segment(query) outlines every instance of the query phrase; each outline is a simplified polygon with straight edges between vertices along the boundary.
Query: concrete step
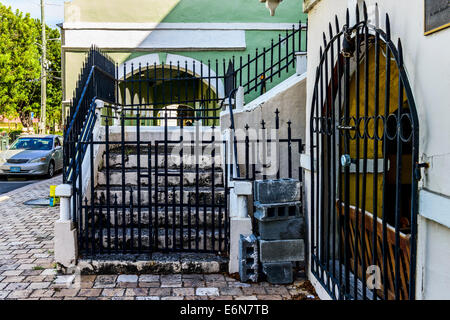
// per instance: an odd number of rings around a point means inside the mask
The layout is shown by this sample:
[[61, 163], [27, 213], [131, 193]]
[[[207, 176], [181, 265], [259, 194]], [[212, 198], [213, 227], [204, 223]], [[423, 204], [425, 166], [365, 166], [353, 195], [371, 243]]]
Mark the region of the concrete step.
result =
[[[192, 169], [196, 168], [196, 164], [198, 164], [200, 169], [211, 169], [213, 165], [213, 159], [210, 153], [197, 156], [193, 153], [188, 154], [184, 151], [183, 158], [183, 168], [188, 169]], [[125, 168], [138, 168], [138, 155], [136, 154], [136, 150], [127, 150], [124, 157]], [[122, 168], [122, 154], [119, 152], [111, 152], [109, 155], [109, 164], [110, 168]], [[181, 165], [181, 157], [179, 153], [175, 154], [169, 153], [167, 163], [169, 169], [178, 169]], [[157, 162], [157, 167], [164, 168], [166, 162], [164, 154], [162, 151], [157, 158], [153, 152], [150, 160], [152, 168], [156, 167], [156, 160]], [[139, 167], [142, 168], [149, 168], [149, 159], [148, 152], [144, 152], [139, 155], [140, 162]], [[214, 159], [214, 167], [217, 171], [221, 169], [222, 157], [220, 156], [220, 152], [216, 151], [216, 155]], [[103, 167], [105, 167], [107, 163], [106, 156], [106, 152], [103, 156]]]
[[[169, 206], [168, 211], [166, 220], [165, 208], [159, 208], [157, 215], [153, 206], [151, 220], [153, 226], [163, 227], [166, 225], [180, 228], [182, 220], [183, 230], [189, 227], [193, 228], [198, 225], [202, 228], [206, 225], [207, 228], [220, 228], [225, 225], [226, 219], [224, 208], [214, 208], [214, 215], [212, 208], [207, 208], [199, 207], [198, 214], [195, 206], [189, 209], [185, 207], [182, 212], [179, 207], [174, 208]], [[97, 228], [100, 226], [111, 228], [116, 226], [121, 227], [130, 227], [132, 222], [134, 227], [138, 225], [144, 228], [148, 228], [150, 223], [150, 217], [148, 208], [141, 208], [140, 212], [136, 209], [125, 208], [124, 211], [122, 207], [117, 208], [111, 207], [109, 211], [109, 216], [107, 209], [103, 207], [101, 217], [97, 208], [95, 214], [95, 224]], [[89, 226], [93, 221], [91, 219], [88, 220]], [[93, 215], [89, 214], [90, 217]]]
[[[92, 241], [94, 240], [97, 248], [102, 248], [104, 252], [108, 247], [108, 233], [109, 231], [111, 248], [121, 251], [137, 251], [140, 238], [142, 251], [177, 250], [198, 250], [206, 252], [215, 252], [226, 251], [225, 244], [225, 229], [216, 230], [208, 229], [198, 229], [186, 230], [174, 229], [158, 228], [156, 233], [154, 228], [152, 231], [152, 239], [150, 239], [150, 233], [148, 229], [125, 228], [118, 228], [116, 233], [116, 228], [102, 229], [95, 229], [95, 234], [93, 239], [92, 234], [92, 229], [88, 228], [88, 238], [82, 237], [81, 241], [83, 246], [88, 241], [88, 248], [92, 246]], [[117, 240], [117, 248], [116, 245], [116, 238]]]
[[[225, 189], [222, 187], [215, 187], [214, 190], [210, 187], [199, 187], [198, 198], [197, 202], [197, 196], [196, 187], [192, 186], [184, 187], [182, 193], [180, 191], [180, 187], [174, 187], [167, 189], [167, 198], [169, 204], [180, 204], [181, 194], [182, 194], [183, 204], [188, 204], [189, 198], [192, 204], [198, 203], [201, 208], [205, 205], [211, 206], [213, 198], [216, 205], [225, 203]], [[137, 206], [139, 199], [137, 186], [125, 186], [125, 203], [127, 206], [132, 202], [130, 201], [131, 189], [133, 196], [133, 204]], [[156, 190], [153, 186], [151, 189], [152, 199], [152, 204], [155, 205], [157, 200], [159, 204], [165, 203], [166, 196], [164, 187], [160, 186], [156, 195]], [[109, 187], [111, 205], [114, 204], [115, 199], [115, 195], [117, 195], [117, 204], [121, 205], [123, 200], [122, 197], [122, 187], [116, 186]], [[149, 202], [149, 187], [141, 187], [140, 196], [140, 202], [141, 206], [148, 206]], [[100, 186], [95, 189], [97, 196], [106, 199], [106, 192], [107, 188], [104, 186]]]
[[228, 259], [220, 255], [209, 253], [165, 253], [155, 252], [147, 254], [124, 254], [120, 253], [104, 254], [99, 254], [92, 257], [84, 254], [78, 262], [77, 266], [83, 275], [135, 274], [139, 275], [144, 274], [211, 274], [228, 272]]
[[[203, 187], [212, 186], [214, 177], [214, 186], [223, 186], [223, 175], [220, 169], [214, 172], [200, 171], [198, 172], [189, 170], [191, 171], [183, 171], [183, 182], [184, 186], [195, 186], [198, 180], [199, 186]], [[109, 176], [109, 182], [110, 186], [121, 186], [123, 175], [121, 170], [114, 169], [109, 171], [109, 175], [108, 176], [105, 169], [104, 169], [98, 173], [98, 184], [104, 187], [107, 183], [107, 177]], [[135, 169], [128, 169], [124, 171], [125, 185], [138, 185], [138, 171]], [[168, 186], [179, 186], [181, 183], [180, 171], [171, 169], [172, 170], [168, 170]], [[140, 185], [145, 186], [149, 185], [148, 170], [140, 170]], [[165, 171], [160, 169], [158, 172], [158, 177], [157, 181], [160, 186], [165, 186]], [[156, 178], [156, 173], [153, 169], [150, 176], [152, 178], [151, 182], [154, 186]]]

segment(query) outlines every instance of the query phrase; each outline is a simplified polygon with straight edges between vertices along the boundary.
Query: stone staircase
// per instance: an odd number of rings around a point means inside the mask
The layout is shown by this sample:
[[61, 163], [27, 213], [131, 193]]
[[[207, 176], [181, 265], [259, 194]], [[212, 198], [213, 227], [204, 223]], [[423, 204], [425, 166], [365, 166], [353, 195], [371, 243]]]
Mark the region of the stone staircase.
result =
[[[193, 252], [221, 254], [227, 252], [227, 230], [228, 226], [226, 208], [225, 184], [219, 145], [215, 149], [216, 156], [213, 164], [205, 145], [199, 148], [205, 155], [194, 156], [190, 145], [184, 146], [182, 159], [177, 145], [155, 145], [156, 139], [150, 139], [153, 143], [150, 149], [148, 142], [141, 143], [139, 148], [135, 145], [125, 144], [123, 146], [113, 141], [109, 144], [109, 156], [105, 151], [99, 155], [102, 159], [95, 177], [95, 216], [88, 215], [88, 235], [85, 240], [88, 244], [86, 252], [94, 245], [97, 253], [102, 254], [109, 252], [126, 254], [149, 254], [155, 252]], [[165, 154], [166, 148], [168, 152], [167, 158]], [[196, 157], [199, 162], [193, 162]]]

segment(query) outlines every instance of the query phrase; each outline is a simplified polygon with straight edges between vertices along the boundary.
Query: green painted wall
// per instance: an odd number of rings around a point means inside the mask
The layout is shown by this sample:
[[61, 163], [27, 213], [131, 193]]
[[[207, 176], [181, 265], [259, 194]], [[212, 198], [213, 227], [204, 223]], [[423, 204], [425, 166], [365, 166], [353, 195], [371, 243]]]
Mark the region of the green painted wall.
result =
[[65, 22], [187, 22], [285, 22], [298, 21], [298, 17], [302, 14], [302, 0], [285, 0], [279, 6], [275, 16], [271, 17], [264, 3], [260, 3], [256, 0], [125, 0], [74, 0], [65, 4]]

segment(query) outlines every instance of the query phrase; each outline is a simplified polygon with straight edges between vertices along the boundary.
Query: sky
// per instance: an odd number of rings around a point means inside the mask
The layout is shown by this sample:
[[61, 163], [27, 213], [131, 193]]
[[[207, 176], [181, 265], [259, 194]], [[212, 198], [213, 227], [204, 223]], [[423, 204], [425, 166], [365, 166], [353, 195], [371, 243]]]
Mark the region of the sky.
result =
[[[64, 18], [64, 0], [44, 0], [45, 8], [46, 24], [52, 28], [56, 28], [56, 24], [63, 22]], [[40, 0], [0, 0], [0, 4], [1, 3], [7, 6], [12, 6], [13, 10], [18, 9], [23, 12], [28, 12], [34, 18], [41, 18], [40, 5]]]

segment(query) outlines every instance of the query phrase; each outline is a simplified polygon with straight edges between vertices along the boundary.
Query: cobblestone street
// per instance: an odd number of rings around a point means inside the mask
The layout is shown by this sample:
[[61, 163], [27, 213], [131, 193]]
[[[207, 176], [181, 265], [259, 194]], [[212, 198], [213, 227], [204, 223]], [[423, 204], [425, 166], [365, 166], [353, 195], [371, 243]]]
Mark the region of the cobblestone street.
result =
[[58, 219], [59, 207], [35, 207], [24, 205], [24, 201], [48, 196], [50, 184], [60, 184], [61, 176], [53, 179], [33, 184], [0, 196], [0, 299], [21, 299], [60, 300], [64, 299], [85, 300], [89, 299], [114, 300], [219, 300], [240, 300], [273, 299], [277, 300], [294, 299], [315, 299], [314, 295], [308, 292], [309, 281], [297, 281], [288, 286], [272, 285], [266, 282], [255, 284], [242, 283], [227, 275], [219, 274], [128, 275], [68, 276], [58, 275], [53, 258], [53, 232], [54, 222]]

